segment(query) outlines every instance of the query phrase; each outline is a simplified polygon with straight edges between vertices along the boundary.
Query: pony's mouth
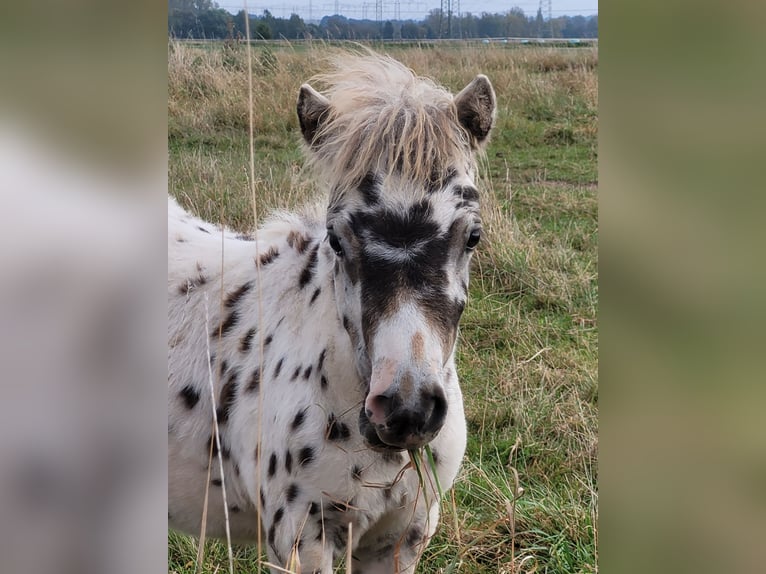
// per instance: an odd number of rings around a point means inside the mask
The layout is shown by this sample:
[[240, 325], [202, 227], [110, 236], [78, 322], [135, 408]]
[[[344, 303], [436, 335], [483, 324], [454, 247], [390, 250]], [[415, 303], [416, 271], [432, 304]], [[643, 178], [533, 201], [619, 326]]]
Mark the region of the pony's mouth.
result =
[[434, 433], [422, 433], [406, 435], [393, 435], [393, 433], [387, 433], [385, 429], [377, 429], [375, 424], [372, 423], [367, 416], [363, 405], [359, 414], [359, 430], [367, 445], [373, 450], [380, 452], [398, 452], [420, 448], [433, 440], [438, 432]]
[[359, 412], [359, 430], [367, 445], [373, 450], [380, 452], [400, 452], [405, 450], [403, 447], [389, 444], [383, 442], [376, 431], [375, 426], [368, 418], [366, 414], [364, 404]]

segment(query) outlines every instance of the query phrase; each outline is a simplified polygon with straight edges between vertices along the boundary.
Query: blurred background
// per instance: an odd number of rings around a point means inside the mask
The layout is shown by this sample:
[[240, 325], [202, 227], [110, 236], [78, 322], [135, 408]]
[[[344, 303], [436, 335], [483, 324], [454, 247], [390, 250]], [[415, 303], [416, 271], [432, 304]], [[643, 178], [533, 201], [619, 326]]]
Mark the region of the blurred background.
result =
[[[165, 314], [163, 231], [165, 213], [167, 12], [165, 4], [84, 1], [8, 3], [0, 16], [0, 233], [0, 394], [0, 570], [4, 572], [150, 572], [166, 569], [164, 332]], [[766, 456], [764, 360], [764, 186], [762, 182], [766, 89], [762, 41], [764, 7], [757, 2], [624, 1], [600, 9], [600, 361], [600, 567], [609, 572], [755, 572], [763, 570], [766, 532]]]

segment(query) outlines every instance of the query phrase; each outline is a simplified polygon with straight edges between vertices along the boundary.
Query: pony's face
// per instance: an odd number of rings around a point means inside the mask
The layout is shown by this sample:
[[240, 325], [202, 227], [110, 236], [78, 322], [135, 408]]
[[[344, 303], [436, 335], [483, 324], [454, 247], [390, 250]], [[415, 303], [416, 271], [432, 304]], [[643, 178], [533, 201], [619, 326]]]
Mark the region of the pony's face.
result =
[[358, 367], [370, 386], [360, 416], [360, 428], [371, 445], [415, 449], [431, 441], [441, 429], [447, 412], [448, 370], [444, 368], [454, 350], [459, 320], [466, 302], [470, 259], [480, 240], [482, 230], [478, 206], [478, 192], [466, 178], [462, 178], [413, 202], [391, 202], [396, 193], [371, 179], [358, 194], [368, 199], [387, 196], [389, 201], [354, 202], [355, 209], [329, 213], [327, 239], [335, 254], [335, 298], [345, 327], [356, 349]]
[[[470, 161], [460, 165], [444, 165], [428, 184], [410, 177], [405, 170], [370, 171], [331, 199], [327, 220], [327, 241], [335, 253], [334, 276], [337, 311], [356, 351], [357, 369], [367, 384], [365, 401], [359, 416], [360, 430], [371, 447], [381, 449], [416, 449], [430, 442], [444, 425], [448, 406], [448, 393], [456, 392], [449, 362], [455, 347], [458, 325], [467, 297], [470, 259], [482, 236], [478, 194]], [[494, 95], [487, 79], [481, 75], [456, 97], [455, 126], [480, 143], [488, 136], [488, 128], [477, 133], [474, 125], [461, 119], [483, 114], [491, 123], [495, 105]], [[304, 112], [333, 105], [306, 85], [297, 104], [304, 136], [311, 146], [322, 146], [321, 137], [305, 128], [314, 120]], [[482, 101], [486, 108], [479, 110], [462, 109]], [[464, 153], [472, 154], [470, 140], [466, 136]], [[486, 98], [470, 97], [477, 88]], [[312, 117], [321, 119], [327, 108]]]

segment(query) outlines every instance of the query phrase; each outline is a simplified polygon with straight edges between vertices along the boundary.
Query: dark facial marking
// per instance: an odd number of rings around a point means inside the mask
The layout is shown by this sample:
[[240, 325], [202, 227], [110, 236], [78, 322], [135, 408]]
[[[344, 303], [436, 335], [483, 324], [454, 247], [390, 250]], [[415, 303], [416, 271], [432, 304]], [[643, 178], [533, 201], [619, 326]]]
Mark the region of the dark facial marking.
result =
[[453, 193], [456, 197], [465, 201], [479, 203], [479, 192], [475, 187], [471, 186], [457, 186], [453, 189]]
[[236, 306], [244, 295], [245, 295], [252, 289], [253, 285], [253, 281], [248, 281], [227, 296], [224, 304], [226, 308], [230, 309]]
[[197, 226], [197, 229], [205, 233], [210, 234], [210, 231], [201, 226]]
[[321, 288], [316, 288], [309, 302], [309, 305], [312, 305], [318, 297], [321, 292]]
[[263, 489], [261, 487], [260, 492], [260, 496], [261, 510], [265, 510], [266, 506], [265, 497]]
[[299, 451], [298, 461], [301, 466], [309, 464], [314, 460], [315, 455], [313, 447], [308, 446], [303, 448]]
[[231, 513], [238, 513], [240, 512], [240, 508], [236, 505], [231, 505], [229, 509]]
[[324, 376], [326, 375], [321, 375], [320, 382], [321, 387], [324, 391], [328, 386], [328, 382], [326, 377]]
[[245, 353], [249, 352], [252, 346], [252, 340], [256, 332], [255, 328], [250, 328], [247, 332], [240, 340], [240, 344], [239, 348], [240, 352]]
[[179, 393], [179, 395], [184, 402], [186, 408], [190, 410], [194, 408], [198, 402], [200, 397], [200, 393], [195, 388], [190, 385], [186, 385]]
[[361, 466], [357, 465], [356, 465], [352, 468], [351, 473], [352, 479], [359, 481], [363, 480], [362, 479], [361, 475], [363, 470]]
[[269, 335], [265, 338], [264, 342], [264, 346], [268, 346], [272, 341], [273, 339], [273, 335]]
[[294, 371], [290, 379], [291, 381], [295, 381], [298, 377], [302, 369], [303, 368], [299, 365]]
[[247, 393], [257, 392], [259, 388], [260, 382], [260, 368], [256, 367], [245, 390]]
[[268, 542], [271, 546], [275, 553], [276, 555], [276, 549], [274, 548], [275, 536], [275, 532], [276, 526], [277, 525], [273, 524], [269, 527], [268, 534]]
[[271, 247], [269, 250], [261, 254], [259, 258], [259, 262], [261, 267], [268, 265], [274, 261], [279, 255], [279, 253], [276, 247]]
[[370, 206], [375, 204], [378, 202], [379, 198], [378, 188], [379, 184], [374, 173], [368, 172], [359, 184], [358, 189], [366, 205]]
[[285, 458], [285, 470], [289, 475], [292, 471], [292, 455], [289, 449], [286, 451]]
[[433, 219], [430, 204], [427, 199], [412, 205], [406, 214], [385, 210], [367, 213], [361, 212], [352, 215], [352, 224], [369, 234], [372, 240], [401, 249], [417, 246], [407, 261], [393, 261], [370, 256], [364, 251], [360, 254], [359, 265], [362, 288], [362, 325], [365, 334], [373, 333], [380, 319], [393, 310], [402, 291], [408, 294], [422, 292], [424, 286], [428, 286], [428, 292], [439, 295], [440, 302], [447, 287], [444, 268], [448, 259], [450, 242], [449, 236], [439, 236], [439, 227]]
[[312, 372], [313, 366], [311, 365], [309, 365], [306, 369], [303, 374], [303, 378], [307, 381], [310, 377]]
[[272, 453], [269, 460], [269, 464], [267, 473], [269, 478], [271, 478], [275, 476], [277, 465], [277, 457], [276, 453]]
[[311, 251], [307, 262], [299, 277], [299, 288], [304, 288], [312, 279], [315, 273], [317, 262], [317, 256], [319, 245], [318, 242]]
[[211, 480], [211, 484], [214, 486], [218, 486], [218, 487], [222, 486], [222, 480], [217, 478]]
[[320, 508], [318, 503], [313, 501], [310, 505], [309, 509], [309, 513], [310, 515], [314, 515], [318, 513]]
[[288, 504], [294, 502], [298, 495], [300, 491], [299, 486], [295, 483], [291, 483], [288, 487], [285, 494], [286, 500]]
[[303, 424], [308, 407], [307, 407], [297, 412], [291, 424], [291, 430], [294, 431], [298, 429]]

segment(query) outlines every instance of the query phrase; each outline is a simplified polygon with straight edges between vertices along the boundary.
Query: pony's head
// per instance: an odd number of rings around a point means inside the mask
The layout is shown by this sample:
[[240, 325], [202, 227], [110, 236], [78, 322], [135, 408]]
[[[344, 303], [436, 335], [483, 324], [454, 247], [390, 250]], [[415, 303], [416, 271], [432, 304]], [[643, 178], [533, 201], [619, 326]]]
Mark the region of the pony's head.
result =
[[297, 107], [300, 126], [314, 168], [331, 188], [326, 239], [335, 254], [335, 299], [342, 322], [356, 350], [357, 370], [369, 385], [360, 415], [360, 430], [373, 448], [413, 449], [425, 445], [437, 435], [445, 421], [449, 394], [457, 392], [457, 383], [447, 365], [454, 351], [459, 320], [467, 297], [470, 258], [481, 237], [478, 191], [475, 186], [476, 167], [474, 154], [487, 140], [495, 115], [495, 95], [489, 80], [480, 74], [455, 96], [430, 81], [416, 76], [410, 70], [390, 58], [367, 54], [337, 58], [334, 71], [316, 78], [327, 86], [322, 95], [306, 83], [301, 87]]

